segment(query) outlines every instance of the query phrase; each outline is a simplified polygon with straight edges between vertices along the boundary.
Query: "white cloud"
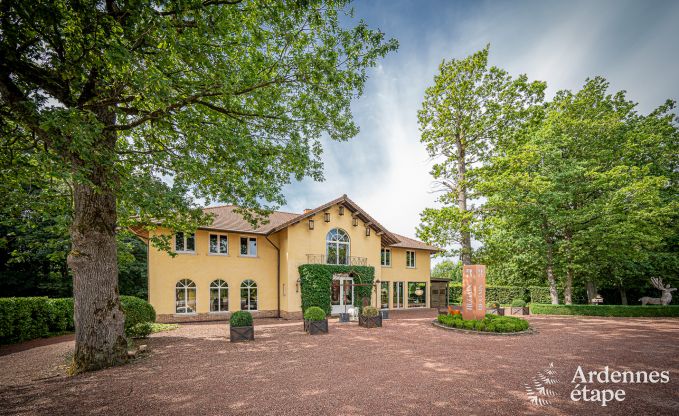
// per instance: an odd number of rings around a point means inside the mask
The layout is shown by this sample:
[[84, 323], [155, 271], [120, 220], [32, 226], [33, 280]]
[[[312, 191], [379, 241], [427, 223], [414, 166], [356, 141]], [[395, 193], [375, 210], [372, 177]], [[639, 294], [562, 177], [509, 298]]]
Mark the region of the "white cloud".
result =
[[578, 89], [587, 77], [602, 75], [610, 81], [613, 89], [627, 89], [630, 98], [640, 102], [640, 109], [648, 111], [668, 98], [679, 99], [679, 77], [675, 77], [679, 59], [676, 42], [679, 37], [679, 3], [612, 2], [502, 2], [466, 3], [462, 6], [455, 2], [430, 3], [410, 2], [363, 2], [355, 4], [357, 17], [399, 39], [401, 46], [398, 52], [389, 56], [371, 71], [364, 96], [353, 105], [353, 113], [362, 133], [346, 143], [325, 143], [325, 183], [315, 183], [308, 180], [286, 187], [287, 210], [297, 211], [316, 206], [345, 193], [392, 231], [414, 238], [421, 210], [435, 205], [436, 195], [431, 193], [430, 161], [419, 139], [417, 116], [426, 86], [430, 85], [442, 59], [461, 58], [491, 43], [491, 64], [504, 68], [514, 75], [527, 72], [529, 78], [547, 81], [551, 97], [559, 88]]

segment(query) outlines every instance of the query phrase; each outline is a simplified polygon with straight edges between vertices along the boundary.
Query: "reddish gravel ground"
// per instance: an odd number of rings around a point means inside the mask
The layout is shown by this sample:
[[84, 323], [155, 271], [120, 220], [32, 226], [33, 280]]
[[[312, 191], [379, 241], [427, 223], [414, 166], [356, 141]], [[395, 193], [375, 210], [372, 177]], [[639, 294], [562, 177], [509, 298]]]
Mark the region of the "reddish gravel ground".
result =
[[[679, 415], [679, 319], [547, 317], [529, 317], [536, 334], [519, 336], [486, 336], [448, 331], [431, 326], [433, 311], [420, 311], [385, 321], [383, 328], [365, 329], [353, 324], [331, 322], [329, 335], [310, 336], [303, 333], [301, 322], [257, 320], [255, 343], [230, 343], [225, 323], [184, 324], [177, 330], [156, 334], [147, 342], [151, 353], [127, 365], [74, 377], [63, 376], [73, 342], [67, 338], [54, 344], [0, 352], [0, 412], [7, 414], [198, 415], [237, 414], [331, 414], [335, 415], [460, 414], [514, 415], [519, 414], [654, 414]], [[609, 366], [613, 370], [671, 371], [669, 384], [594, 384], [591, 388], [625, 390], [625, 401], [606, 405], [570, 401], [571, 381], [578, 365], [589, 371]], [[524, 385], [552, 363], [559, 383], [548, 385], [556, 394], [546, 406], [530, 404]]]

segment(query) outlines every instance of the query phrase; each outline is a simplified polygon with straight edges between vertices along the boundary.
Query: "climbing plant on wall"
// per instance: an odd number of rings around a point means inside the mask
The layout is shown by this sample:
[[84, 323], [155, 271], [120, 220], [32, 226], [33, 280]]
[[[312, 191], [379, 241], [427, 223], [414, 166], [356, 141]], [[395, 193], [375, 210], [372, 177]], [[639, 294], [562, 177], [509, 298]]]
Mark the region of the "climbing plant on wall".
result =
[[327, 314], [331, 314], [331, 293], [332, 279], [334, 274], [350, 274], [355, 282], [353, 283], [372, 284], [369, 286], [357, 286], [354, 290], [354, 305], [359, 306], [364, 296], [371, 300], [374, 277], [374, 267], [368, 266], [356, 266], [313, 264], [305, 264], [299, 266], [302, 306], [304, 312], [309, 306], [317, 306], [322, 308]]

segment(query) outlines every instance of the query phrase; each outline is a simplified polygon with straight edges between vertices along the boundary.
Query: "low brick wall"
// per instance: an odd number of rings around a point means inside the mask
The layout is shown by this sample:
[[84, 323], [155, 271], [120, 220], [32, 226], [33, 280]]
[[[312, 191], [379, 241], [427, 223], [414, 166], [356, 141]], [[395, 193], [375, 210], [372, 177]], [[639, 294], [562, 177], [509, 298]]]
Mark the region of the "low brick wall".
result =
[[[221, 321], [228, 321], [231, 315], [231, 312], [224, 312], [222, 313], [203, 313], [187, 315], [161, 314], [157, 315], [156, 321], [160, 323], [171, 323], [194, 322]], [[263, 311], [251, 311], [253, 318], [274, 318], [278, 315], [276, 310], [267, 310]]]
[[303, 318], [303, 314], [301, 311], [293, 312], [281, 311], [281, 318], [288, 320], [302, 320]]

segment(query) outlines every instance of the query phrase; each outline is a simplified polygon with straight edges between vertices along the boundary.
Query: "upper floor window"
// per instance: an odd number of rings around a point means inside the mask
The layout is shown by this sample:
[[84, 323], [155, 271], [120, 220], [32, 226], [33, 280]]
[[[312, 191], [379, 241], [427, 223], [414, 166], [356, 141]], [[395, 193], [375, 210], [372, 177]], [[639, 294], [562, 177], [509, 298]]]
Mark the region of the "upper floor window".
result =
[[175, 235], [175, 252], [195, 252], [195, 234], [191, 233], [177, 232]]
[[240, 255], [244, 256], [257, 257], [257, 237], [240, 237]]
[[413, 251], [406, 251], [406, 267], [409, 268], [414, 268], [416, 267], [415, 258], [415, 252]]
[[391, 249], [386, 248], [382, 248], [381, 253], [381, 265], [386, 267], [390, 267], [391, 265]]
[[327, 264], [349, 264], [350, 244], [350, 239], [348, 235], [344, 230], [335, 228], [329, 231], [326, 237], [326, 252]]
[[210, 234], [209, 239], [209, 250], [210, 254], [228, 254], [228, 236], [226, 235]]

